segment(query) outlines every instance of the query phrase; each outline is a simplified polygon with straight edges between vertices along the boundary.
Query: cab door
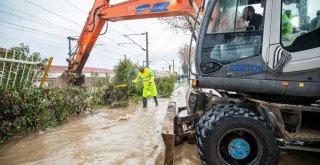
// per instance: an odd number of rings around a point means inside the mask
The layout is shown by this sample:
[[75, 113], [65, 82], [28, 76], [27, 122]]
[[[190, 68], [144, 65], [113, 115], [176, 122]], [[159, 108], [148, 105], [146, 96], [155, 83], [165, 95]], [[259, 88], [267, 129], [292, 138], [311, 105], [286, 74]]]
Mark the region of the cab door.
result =
[[[272, 16], [270, 20], [270, 41], [268, 45], [265, 45], [266, 54], [268, 54], [267, 60], [269, 68], [277, 73], [291, 73], [319, 69], [320, 67], [320, 9], [319, 0], [273, 0], [272, 9]], [[270, 76], [274, 76], [271, 73]]]

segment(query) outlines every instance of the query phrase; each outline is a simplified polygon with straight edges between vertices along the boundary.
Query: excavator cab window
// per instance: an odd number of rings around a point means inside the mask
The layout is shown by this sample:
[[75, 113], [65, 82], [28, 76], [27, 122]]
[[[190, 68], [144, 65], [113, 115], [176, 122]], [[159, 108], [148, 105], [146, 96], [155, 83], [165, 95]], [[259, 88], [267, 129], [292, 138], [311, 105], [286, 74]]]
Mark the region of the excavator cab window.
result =
[[281, 43], [284, 48], [285, 49], [290, 52], [296, 52], [310, 49], [320, 47], [320, 9], [319, 0], [302, 0], [296, 1], [282, 0], [281, 31]]
[[[243, 59], [261, 55], [263, 23], [263, 1], [259, 0], [217, 0], [215, 5], [211, 13], [203, 43], [200, 67], [203, 73], [207, 74], [218, 70], [220, 66], [238, 61]], [[215, 65], [211, 63], [217, 63]]]

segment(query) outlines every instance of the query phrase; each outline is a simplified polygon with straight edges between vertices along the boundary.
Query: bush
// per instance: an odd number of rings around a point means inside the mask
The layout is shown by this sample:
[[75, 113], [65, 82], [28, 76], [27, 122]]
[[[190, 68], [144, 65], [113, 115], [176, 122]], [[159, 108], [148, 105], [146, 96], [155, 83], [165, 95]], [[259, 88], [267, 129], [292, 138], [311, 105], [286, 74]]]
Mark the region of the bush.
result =
[[138, 67], [128, 59], [124, 59], [118, 63], [119, 64], [115, 66], [113, 70], [115, 74], [113, 81], [116, 84], [131, 84], [131, 82], [135, 79], [138, 74]]
[[[132, 82], [136, 77], [138, 74], [138, 70], [137, 66], [128, 59], [121, 60], [114, 68], [115, 77], [110, 81], [112, 82], [108, 84], [104, 90], [104, 93], [102, 97], [102, 104], [114, 108], [123, 108], [128, 106], [130, 102], [132, 102], [136, 103], [141, 100], [142, 90], [142, 86], [138, 85], [137, 86], [132, 84]], [[120, 84], [126, 84], [126, 86], [124, 87], [115, 87]]]
[[90, 93], [87, 89], [83, 89], [72, 87], [63, 87], [40, 90], [40, 89], [25, 88], [21, 89], [0, 87], [0, 144], [15, 136], [20, 136], [39, 130], [44, 130], [45, 128], [59, 125], [63, 123], [71, 116], [82, 114], [87, 111], [91, 111], [94, 107], [90, 107]]
[[[102, 90], [99, 88], [74, 87], [68, 86], [43, 89], [28, 88], [31, 84], [31, 78], [38, 79], [36, 78], [42, 74], [34, 74], [28, 71], [31, 65], [6, 64], [0, 61], [0, 66], [1, 68], [5, 66], [5, 71], [2, 78], [2, 83], [0, 83], [0, 144], [15, 136], [20, 136], [39, 130], [44, 130], [45, 128], [59, 125], [65, 122], [69, 117], [81, 114], [87, 111], [92, 111], [97, 107], [101, 105]], [[13, 58], [15, 52], [20, 54], [15, 54], [15, 59], [19, 59], [20, 55], [25, 60], [42, 61], [40, 65], [36, 66], [39, 70], [43, 70], [45, 66], [45, 62], [42, 59], [39, 53], [33, 53], [29, 56], [25, 56], [29, 53], [29, 47], [21, 43], [20, 46], [13, 48], [5, 55], [4, 53], [0, 53], [0, 57]], [[10, 68], [19, 68], [18, 74], [9, 74]], [[17, 81], [13, 82], [16, 76]], [[5, 86], [8, 80], [8, 87]], [[98, 87], [99, 83], [94, 84]], [[26, 73], [22, 71], [26, 69]]]
[[172, 94], [174, 90], [175, 83], [177, 80], [177, 76], [175, 75], [170, 75], [169, 77], [165, 77], [157, 79], [156, 78], [156, 83], [158, 92], [161, 97], [170, 97]]

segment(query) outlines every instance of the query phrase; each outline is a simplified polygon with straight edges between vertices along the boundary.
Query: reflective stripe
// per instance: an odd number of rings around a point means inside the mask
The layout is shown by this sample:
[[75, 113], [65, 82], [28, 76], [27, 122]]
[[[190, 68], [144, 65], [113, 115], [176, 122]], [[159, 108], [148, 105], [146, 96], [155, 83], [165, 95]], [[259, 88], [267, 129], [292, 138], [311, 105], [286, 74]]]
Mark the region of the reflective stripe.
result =
[[144, 78], [139, 76], [139, 78], [142, 82], [146, 82], [150, 81], [153, 76], [153, 74], [149, 75], [151, 76], [144, 77]]

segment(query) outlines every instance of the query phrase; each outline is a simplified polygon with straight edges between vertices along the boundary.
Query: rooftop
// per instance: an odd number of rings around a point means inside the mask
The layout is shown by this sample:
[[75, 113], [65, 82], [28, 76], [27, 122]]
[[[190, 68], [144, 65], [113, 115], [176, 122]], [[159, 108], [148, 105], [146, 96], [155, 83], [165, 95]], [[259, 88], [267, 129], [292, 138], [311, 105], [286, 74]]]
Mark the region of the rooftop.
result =
[[[112, 70], [108, 69], [101, 68], [85, 67], [84, 66], [82, 73], [90, 73], [94, 72], [99, 73], [112, 73]], [[66, 69], [67, 71], [67, 66], [51, 66], [51, 67], [49, 71], [50, 72], [63, 73]]]

